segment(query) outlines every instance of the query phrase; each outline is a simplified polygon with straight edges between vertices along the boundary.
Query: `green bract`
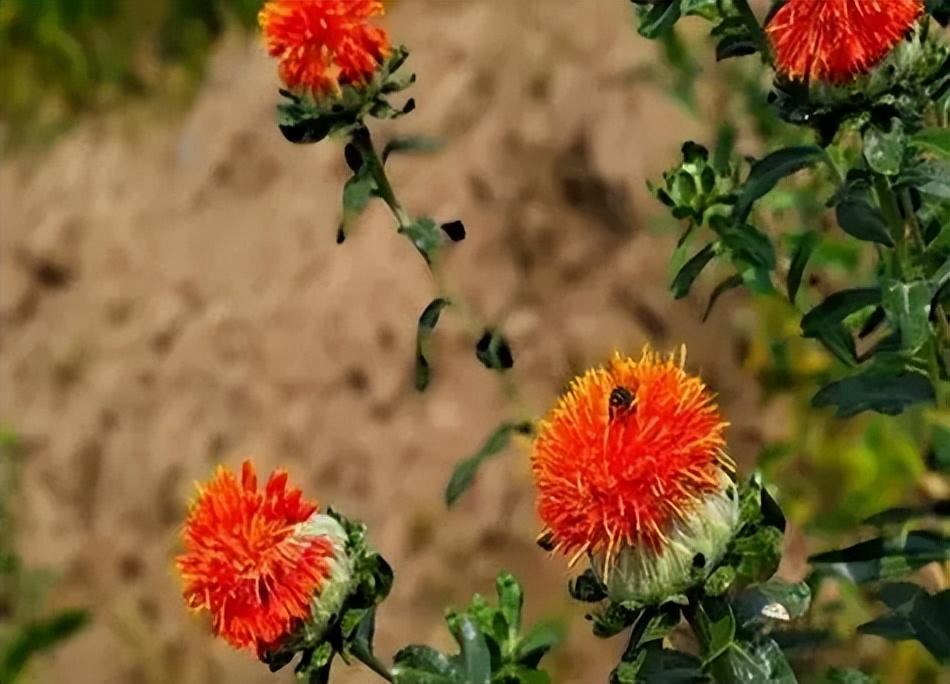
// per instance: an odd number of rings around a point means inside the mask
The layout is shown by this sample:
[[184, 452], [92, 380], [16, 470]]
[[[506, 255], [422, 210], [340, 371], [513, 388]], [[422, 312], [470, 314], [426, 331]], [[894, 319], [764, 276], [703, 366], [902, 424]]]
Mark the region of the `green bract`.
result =
[[[723, 474], [723, 489], [704, 497], [700, 504], [681, 519], [676, 518], [664, 532], [667, 538], [659, 549], [644, 545], [624, 546], [601, 579], [606, 588], [608, 598], [613, 602], [637, 606], [663, 602], [702, 583], [723, 558], [736, 531], [739, 520], [739, 507], [735, 485]], [[603, 566], [602, 559], [596, 558], [592, 565], [595, 569]]]

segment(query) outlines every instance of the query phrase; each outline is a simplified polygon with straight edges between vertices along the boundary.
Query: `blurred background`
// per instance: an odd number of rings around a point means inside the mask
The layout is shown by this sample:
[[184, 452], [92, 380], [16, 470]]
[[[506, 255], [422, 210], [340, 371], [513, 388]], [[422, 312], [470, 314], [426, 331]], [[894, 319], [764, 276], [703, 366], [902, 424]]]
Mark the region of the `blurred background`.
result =
[[[0, 638], [41, 617], [84, 608], [91, 619], [37, 660], [17, 682], [89, 684], [254, 684], [289, 680], [209, 637], [207, 624], [184, 610], [172, 560], [195, 481], [251, 455], [263, 470], [283, 466], [305, 492], [370, 525], [371, 539], [397, 570], [394, 592], [379, 614], [378, 651], [385, 656], [410, 641], [448, 647], [442, 608], [491, 591], [497, 570], [513, 570], [526, 584], [529, 615], [562, 620], [570, 635], [549, 664], [556, 682], [604, 682], [623, 644], [597, 641], [566, 592], [567, 567], [538, 548], [527, 444], [519, 444], [484, 468], [474, 489], [448, 513], [441, 495], [454, 465], [514, 412], [503, 385], [477, 362], [469, 332], [448, 312], [434, 339], [434, 383], [424, 395], [412, 389], [416, 319], [435, 291], [423, 261], [394, 230], [382, 206], [371, 208], [346, 244], [334, 244], [346, 167], [338, 144], [292, 147], [274, 126], [278, 80], [253, 28], [258, 0], [3, 0], [0, 4], [0, 444], [1, 455]], [[740, 73], [713, 64], [701, 30], [659, 47], [636, 36], [629, 3], [609, 0], [404, 0], [389, 3], [385, 23], [394, 40], [410, 47], [417, 110], [409, 117], [377, 127], [377, 139], [417, 133], [439, 139], [438, 151], [394, 160], [389, 169], [402, 201], [415, 213], [464, 220], [469, 234], [447, 263], [450, 279], [487, 321], [503, 320], [515, 354], [514, 377], [532, 414], [543, 414], [572, 375], [619, 350], [637, 353], [646, 341], [665, 351], [688, 345], [690, 366], [714, 388], [731, 427], [730, 450], [746, 472], [760, 461], [775, 480], [793, 523], [783, 575], [800, 580], [807, 554], [827, 547], [836, 532], [922, 488], [939, 486], [898, 420], [864, 419], [841, 424], [804, 410], [808, 395], [830, 363], [815, 347], [798, 339], [797, 319], [774, 302], [730, 293], [705, 325], [701, 320], [713, 281], [676, 303], [668, 290], [676, 236], [645, 184], [678, 160], [678, 145], [689, 137], [711, 142], [736, 97], [763, 95], [760, 72]], [[908, 644], [882, 665], [883, 682], [939, 681], [915, 646]], [[883, 643], [870, 638], [821, 657], [856, 664], [876, 661]], [[835, 592], [827, 600], [850, 607], [821, 628], [842, 633], [868, 616], [863, 605]], [[769, 115], [732, 131], [752, 154]], [[861, 267], [845, 248], [823, 256], [845, 271]], [[365, 670], [340, 666], [334, 682], [372, 681]], [[698, 91], [693, 82], [702, 71], [712, 75]]]

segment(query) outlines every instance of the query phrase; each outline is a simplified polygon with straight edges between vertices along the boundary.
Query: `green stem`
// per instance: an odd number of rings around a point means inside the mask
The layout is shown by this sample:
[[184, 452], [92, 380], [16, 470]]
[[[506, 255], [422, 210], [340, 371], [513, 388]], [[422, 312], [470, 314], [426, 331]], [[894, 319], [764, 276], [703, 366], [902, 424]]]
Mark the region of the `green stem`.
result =
[[375, 148], [369, 130], [362, 126], [352, 134], [352, 142], [360, 152], [362, 160], [369, 165], [369, 171], [376, 183], [378, 196], [387, 204], [396, 220], [399, 228], [403, 229], [411, 225], [411, 219], [398, 200], [386, 173], [384, 165]]
[[830, 170], [835, 181], [838, 186], [844, 185], [845, 177], [834, 159], [831, 155], [828, 148], [823, 148], [823, 159], [826, 165]]
[[394, 682], [393, 676], [388, 667], [371, 652], [367, 649], [358, 644], [354, 644], [351, 651], [352, 655], [380, 677], [389, 682]]
[[909, 265], [908, 260], [906, 234], [905, 226], [902, 218], [896, 197], [886, 176], [879, 174], [874, 174], [874, 186], [884, 218], [890, 227], [895, 244], [895, 257], [892, 263], [892, 275], [899, 278], [903, 276]]

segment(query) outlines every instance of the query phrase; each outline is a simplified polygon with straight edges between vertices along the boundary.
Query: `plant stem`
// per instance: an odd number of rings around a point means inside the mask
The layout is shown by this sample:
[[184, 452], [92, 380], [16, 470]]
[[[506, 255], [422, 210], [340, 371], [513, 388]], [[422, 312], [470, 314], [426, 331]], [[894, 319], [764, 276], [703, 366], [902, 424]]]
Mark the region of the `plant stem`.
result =
[[905, 226], [901, 216], [897, 200], [889, 181], [886, 176], [879, 174], [874, 174], [874, 186], [884, 218], [890, 227], [895, 244], [895, 258], [892, 264], [892, 275], [900, 278], [905, 273], [908, 263]]
[[[377, 152], [368, 128], [360, 127], [351, 136], [352, 143], [357, 149], [363, 162], [369, 166], [369, 171], [377, 187], [377, 195], [386, 203], [394, 217], [400, 232], [412, 225], [413, 221], [398, 199], [386, 172], [384, 163]], [[457, 296], [452, 290], [445, 277], [441, 259], [437, 253], [432, 258], [429, 268], [439, 296], [448, 300], [457, 312], [470, 336], [478, 339], [490, 326], [478, 316], [462, 297]], [[522, 399], [519, 386], [507, 371], [501, 371], [500, 376], [504, 394], [514, 408], [520, 422], [533, 422], [533, 417]]]
[[354, 644], [351, 652], [354, 657], [383, 679], [389, 682], [393, 682], [394, 680], [389, 668], [371, 652], [359, 644]]
[[823, 148], [823, 158], [826, 165], [832, 173], [832, 174], [837, 185], [840, 186], [845, 182], [845, 178], [837, 164], [831, 155], [828, 148]]

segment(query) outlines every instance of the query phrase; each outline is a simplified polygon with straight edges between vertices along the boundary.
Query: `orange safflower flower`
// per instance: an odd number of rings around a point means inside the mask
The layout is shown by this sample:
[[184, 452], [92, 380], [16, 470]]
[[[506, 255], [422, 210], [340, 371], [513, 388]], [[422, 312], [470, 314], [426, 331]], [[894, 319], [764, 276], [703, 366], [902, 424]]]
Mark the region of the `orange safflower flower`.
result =
[[606, 573], [623, 546], [640, 547], [659, 554], [678, 524], [700, 507], [705, 496], [723, 491], [723, 472], [733, 466], [723, 450], [725, 426], [713, 398], [700, 379], [683, 371], [684, 349], [678, 364], [672, 356], [665, 358], [647, 348], [638, 361], [617, 354], [606, 368], [595, 368], [573, 381], [570, 388], [540, 426], [533, 449], [532, 466], [539, 491], [538, 510], [545, 527], [543, 534], [556, 548], [572, 556], [572, 564], [585, 552], [603, 556]]
[[391, 50], [386, 32], [367, 21], [370, 17], [384, 13], [383, 3], [379, 0], [270, 0], [259, 13], [258, 20], [264, 34], [269, 54], [280, 60], [279, 73], [282, 80], [290, 90], [308, 92], [316, 96], [338, 94], [342, 84], [362, 85], [366, 83]]
[[904, 37], [924, 11], [923, 0], [789, 0], [773, 17], [766, 28], [775, 56], [777, 71], [792, 79], [833, 83], [843, 83], [867, 72], [887, 56]]
[[239, 481], [232, 471], [220, 467], [211, 481], [199, 488], [199, 495], [188, 516], [183, 534], [185, 552], [177, 558], [177, 566], [184, 583], [184, 598], [191, 609], [211, 612], [213, 631], [237, 648], [255, 649], [259, 653], [275, 646], [301, 622], [310, 616], [312, 599], [318, 594], [329, 576], [334, 547], [327, 537], [308, 534], [304, 528], [306, 523], [317, 510], [316, 504], [305, 501], [300, 490], [288, 486], [287, 474], [281, 471], [273, 472], [262, 491], [258, 489], [256, 472], [251, 462], [244, 461]]

